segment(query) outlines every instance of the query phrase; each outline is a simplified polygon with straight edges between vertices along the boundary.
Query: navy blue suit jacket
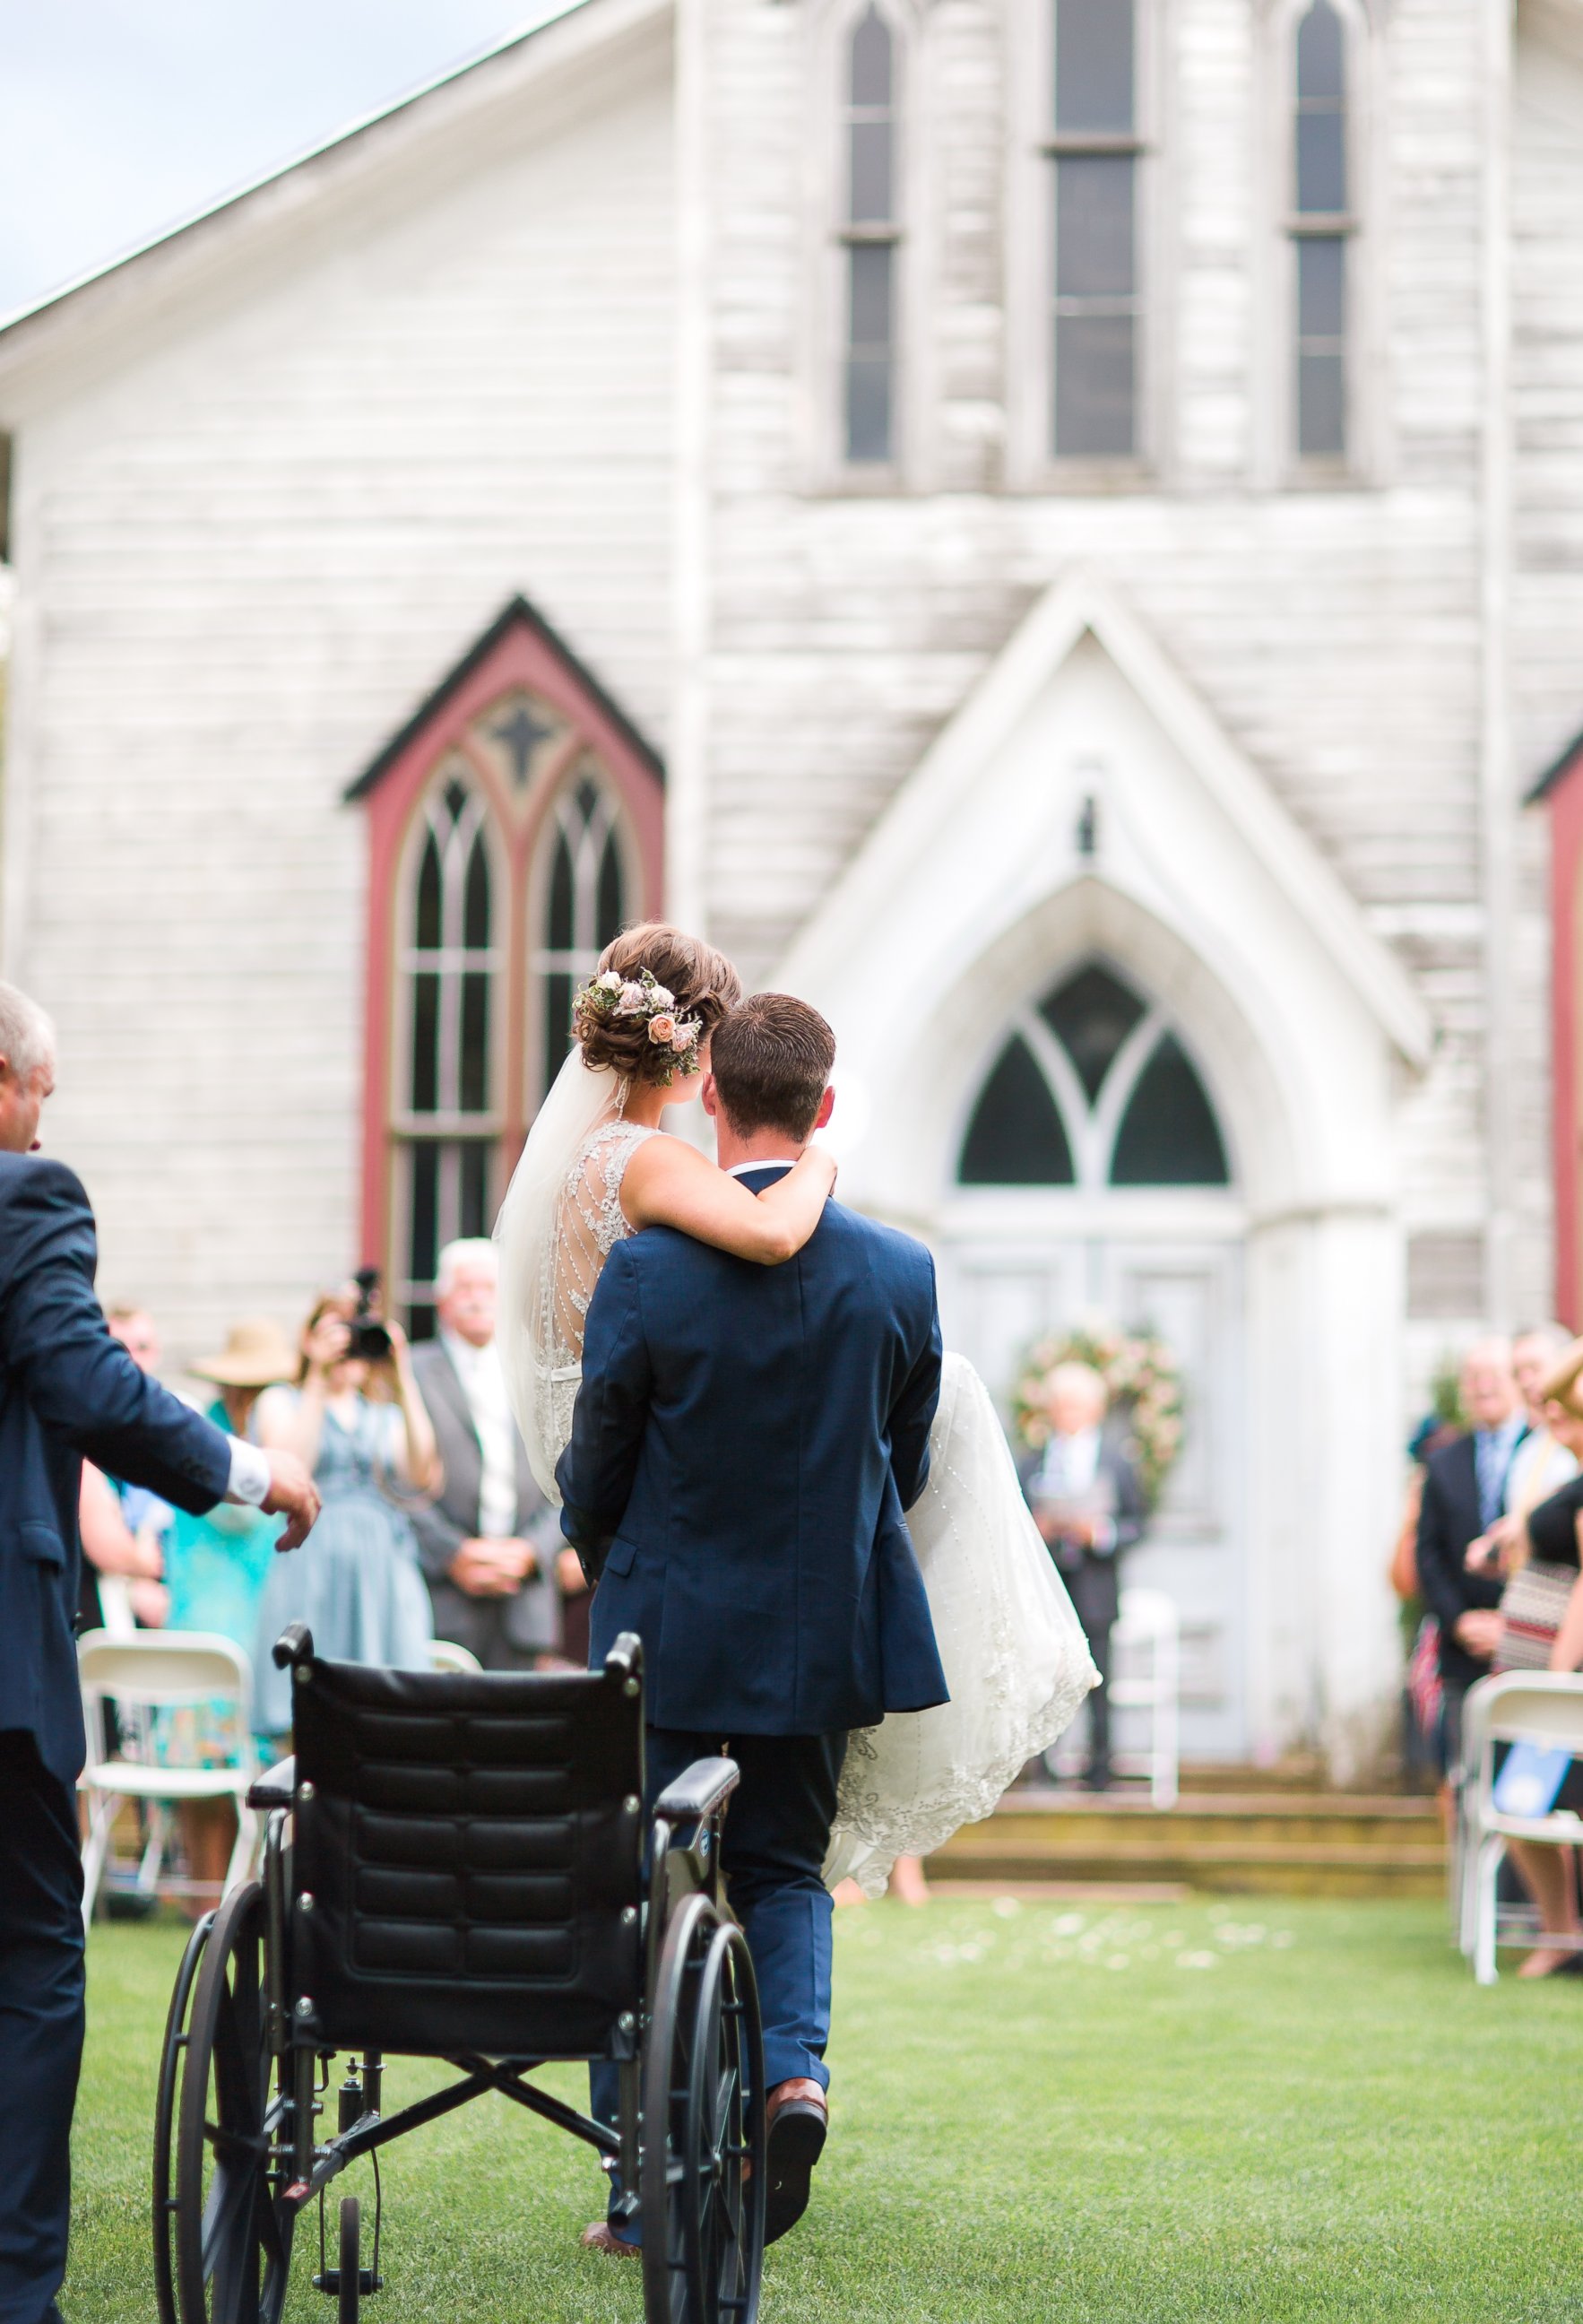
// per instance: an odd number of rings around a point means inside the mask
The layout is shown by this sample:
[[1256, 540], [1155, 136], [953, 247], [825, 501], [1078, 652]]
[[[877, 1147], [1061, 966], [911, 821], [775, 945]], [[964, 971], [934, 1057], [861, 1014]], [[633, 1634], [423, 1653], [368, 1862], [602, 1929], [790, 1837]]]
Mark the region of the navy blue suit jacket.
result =
[[66, 1167], [43, 1157], [0, 1154], [0, 1730], [31, 1730], [44, 1764], [66, 1784], [74, 1783], [84, 1761], [84, 1743], [74, 1640], [80, 1552], [78, 1510], [82, 1456], [196, 1514], [211, 1508], [227, 1490], [231, 1458], [225, 1436], [144, 1374], [108, 1331], [93, 1290], [97, 1250], [92, 1213], [81, 1184]]
[[[948, 1700], [925, 1590], [903, 1515], [924, 1488], [942, 1363], [932, 1259], [922, 1245], [832, 1202], [800, 1255], [769, 1268], [725, 1255], [670, 1229], [650, 1228], [612, 1248], [591, 1304], [572, 1437], [557, 1468], [565, 1533], [600, 1577], [591, 1613], [591, 1661], [596, 1665], [622, 1629], [644, 1639], [649, 1719], [657, 1726], [719, 1734], [809, 1735], [876, 1724], [886, 1712], [925, 1708]], [[744, 1178], [755, 1191], [781, 1173], [771, 1165]]]

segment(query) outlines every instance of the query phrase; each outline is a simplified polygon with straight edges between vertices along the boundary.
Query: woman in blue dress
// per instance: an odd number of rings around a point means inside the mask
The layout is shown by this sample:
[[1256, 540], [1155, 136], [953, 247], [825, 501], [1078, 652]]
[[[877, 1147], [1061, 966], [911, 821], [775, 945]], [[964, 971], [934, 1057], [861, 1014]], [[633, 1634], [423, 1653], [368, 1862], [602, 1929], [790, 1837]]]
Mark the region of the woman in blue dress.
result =
[[262, 1735], [284, 1735], [292, 1718], [288, 1676], [274, 1668], [272, 1648], [289, 1621], [308, 1622], [318, 1652], [330, 1658], [391, 1667], [427, 1668], [432, 1637], [431, 1610], [410, 1523], [391, 1496], [394, 1489], [431, 1495], [442, 1483], [433, 1432], [413, 1378], [404, 1333], [390, 1321], [391, 1354], [376, 1363], [347, 1355], [356, 1296], [350, 1291], [319, 1298], [303, 1332], [299, 1384], [265, 1390], [254, 1412], [253, 1434], [267, 1449], [291, 1451], [309, 1465], [323, 1499], [322, 1516], [300, 1550], [275, 1557], [264, 1582], [253, 1644], [255, 1723]]

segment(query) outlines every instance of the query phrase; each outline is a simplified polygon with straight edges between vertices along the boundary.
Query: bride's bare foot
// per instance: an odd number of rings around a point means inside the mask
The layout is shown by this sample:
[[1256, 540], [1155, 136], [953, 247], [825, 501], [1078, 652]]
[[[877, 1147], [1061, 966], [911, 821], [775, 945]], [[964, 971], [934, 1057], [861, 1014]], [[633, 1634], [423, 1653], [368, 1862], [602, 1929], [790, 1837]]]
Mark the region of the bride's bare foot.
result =
[[914, 1856], [900, 1856], [894, 1861], [889, 1880], [889, 1893], [908, 1906], [924, 1906], [929, 1900], [930, 1891], [921, 1859]]
[[840, 1882], [833, 1893], [833, 1901], [837, 1907], [861, 1905], [868, 1902], [863, 1890], [855, 1879], [848, 1877]]

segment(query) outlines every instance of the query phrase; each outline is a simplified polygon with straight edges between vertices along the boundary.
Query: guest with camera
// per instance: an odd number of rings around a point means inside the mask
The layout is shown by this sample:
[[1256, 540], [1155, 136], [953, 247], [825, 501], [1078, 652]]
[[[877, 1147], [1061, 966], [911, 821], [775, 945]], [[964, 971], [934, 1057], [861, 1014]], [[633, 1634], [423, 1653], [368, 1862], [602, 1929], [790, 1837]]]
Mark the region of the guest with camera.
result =
[[433, 1624], [413, 1526], [391, 1495], [395, 1489], [432, 1496], [443, 1482], [432, 1426], [413, 1375], [409, 1347], [399, 1324], [374, 1313], [373, 1277], [365, 1273], [355, 1287], [318, 1298], [301, 1335], [299, 1382], [264, 1389], [254, 1410], [253, 1429], [264, 1449], [290, 1451], [311, 1468], [324, 1513], [302, 1554], [275, 1560], [264, 1582], [254, 1643], [254, 1719], [261, 1734], [283, 1737], [292, 1722], [289, 1676], [275, 1668], [272, 1649], [289, 1621], [302, 1620], [310, 1627], [318, 1650], [327, 1657], [393, 1667], [427, 1668]]

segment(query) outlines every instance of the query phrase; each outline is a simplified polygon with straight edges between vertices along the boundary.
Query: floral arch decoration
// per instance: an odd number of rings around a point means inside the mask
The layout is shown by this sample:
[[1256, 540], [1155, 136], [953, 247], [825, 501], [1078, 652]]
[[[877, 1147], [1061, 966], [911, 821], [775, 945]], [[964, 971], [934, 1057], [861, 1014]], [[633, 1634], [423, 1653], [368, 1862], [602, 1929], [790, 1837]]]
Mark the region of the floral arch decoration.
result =
[[528, 1127], [567, 1048], [572, 993], [620, 927], [661, 910], [664, 772], [658, 756], [540, 614], [515, 599], [347, 794], [367, 805], [370, 854], [362, 1221], [364, 1259], [385, 1270], [391, 1303], [418, 1337], [433, 1330], [432, 1281], [438, 1250], [455, 1236], [487, 1233]]

